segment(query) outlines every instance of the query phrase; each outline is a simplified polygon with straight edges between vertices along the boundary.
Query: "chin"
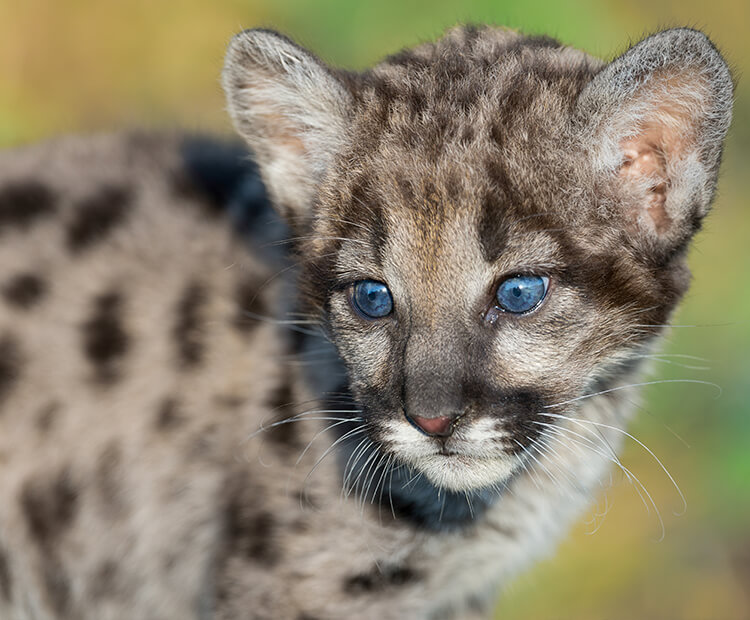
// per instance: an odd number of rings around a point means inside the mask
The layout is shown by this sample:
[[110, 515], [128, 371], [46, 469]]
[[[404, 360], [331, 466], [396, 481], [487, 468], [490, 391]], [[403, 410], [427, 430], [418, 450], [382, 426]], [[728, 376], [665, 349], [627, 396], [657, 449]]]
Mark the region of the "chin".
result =
[[458, 492], [472, 491], [487, 488], [500, 487], [508, 481], [518, 465], [515, 458], [508, 456], [501, 456], [493, 458], [480, 458], [458, 453], [443, 454], [436, 453], [432, 455], [423, 456], [410, 460], [414, 467], [421, 472], [437, 487]]

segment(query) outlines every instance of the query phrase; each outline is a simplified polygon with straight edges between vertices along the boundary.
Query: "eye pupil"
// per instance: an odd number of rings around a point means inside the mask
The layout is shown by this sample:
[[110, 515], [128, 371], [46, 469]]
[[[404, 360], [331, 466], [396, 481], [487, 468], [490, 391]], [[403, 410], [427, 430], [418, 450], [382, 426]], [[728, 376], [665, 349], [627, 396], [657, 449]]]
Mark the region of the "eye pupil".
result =
[[383, 283], [372, 280], [362, 280], [354, 284], [352, 291], [351, 298], [352, 304], [359, 313], [366, 318], [370, 319], [383, 318], [391, 313], [393, 306], [393, 302], [391, 294], [387, 286]]
[[503, 310], [510, 313], [519, 314], [527, 312], [538, 306], [545, 297], [549, 281], [547, 277], [519, 275], [504, 280], [498, 287], [496, 295], [498, 306]]

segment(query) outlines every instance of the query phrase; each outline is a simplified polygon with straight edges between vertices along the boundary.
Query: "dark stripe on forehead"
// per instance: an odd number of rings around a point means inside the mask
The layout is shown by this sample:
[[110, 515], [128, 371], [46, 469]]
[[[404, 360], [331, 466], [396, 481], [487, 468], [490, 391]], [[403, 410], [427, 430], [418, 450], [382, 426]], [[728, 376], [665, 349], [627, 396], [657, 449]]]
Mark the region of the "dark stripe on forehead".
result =
[[123, 300], [121, 294], [115, 291], [111, 291], [100, 296], [94, 300], [90, 317], [82, 326], [83, 343], [84, 353], [93, 368], [97, 380], [103, 383], [108, 383], [117, 379], [117, 362], [122, 358], [129, 348], [129, 338], [123, 327]]
[[47, 186], [37, 181], [29, 180], [12, 182], [0, 189], [0, 234], [11, 227], [26, 229], [36, 220], [44, 216], [50, 215], [56, 211], [57, 198]]
[[85, 250], [96, 242], [106, 237], [124, 218], [132, 199], [132, 194], [128, 188], [120, 186], [107, 186], [98, 190], [96, 194], [89, 196], [76, 205], [73, 218], [68, 225], [66, 239], [68, 248], [74, 252]]
[[508, 237], [508, 232], [503, 211], [506, 205], [501, 193], [495, 190], [487, 192], [482, 203], [477, 223], [477, 231], [483, 256], [487, 262], [492, 263], [498, 259], [507, 245]]
[[338, 236], [345, 238], [365, 239], [372, 244], [374, 257], [378, 262], [382, 262], [386, 233], [382, 213], [381, 201], [376, 193], [373, 182], [368, 174], [360, 174], [350, 185], [347, 205], [342, 211], [341, 219], [332, 222], [341, 228]]

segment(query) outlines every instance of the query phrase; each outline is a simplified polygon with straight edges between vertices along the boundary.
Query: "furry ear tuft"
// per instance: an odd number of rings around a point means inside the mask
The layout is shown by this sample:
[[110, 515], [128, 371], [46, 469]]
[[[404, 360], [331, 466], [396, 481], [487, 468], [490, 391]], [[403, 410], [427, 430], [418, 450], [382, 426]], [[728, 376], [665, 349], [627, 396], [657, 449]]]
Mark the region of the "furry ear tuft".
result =
[[285, 216], [308, 216], [314, 188], [346, 139], [352, 97], [341, 81], [318, 59], [283, 36], [272, 31], [257, 29], [242, 32], [234, 37], [227, 52], [222, 79], [230, 115], [239, 133], [248, 143], [255, 157], [272, 200]]
[[576, 111], [576, 121], [586, 127], [587, 147], [593, 158], [592, 164], [600, 172], [618, 180], [625, 215], [631, 223], [631, 231], [663, 250], [684, 245], [708, 211], [714, 193], [724, 140], [731, 120], [733, 85], [729, 69], [717, 50], [703, 33], [689, 29], [672, 29], [648, 37], [603, 68], [579, 95]]

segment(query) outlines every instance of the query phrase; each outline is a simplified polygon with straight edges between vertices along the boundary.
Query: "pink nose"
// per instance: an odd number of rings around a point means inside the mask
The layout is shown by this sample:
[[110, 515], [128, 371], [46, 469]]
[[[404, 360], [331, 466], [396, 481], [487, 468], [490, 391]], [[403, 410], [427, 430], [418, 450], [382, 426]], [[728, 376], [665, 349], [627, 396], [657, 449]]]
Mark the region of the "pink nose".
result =
[[451, 416], [438, 417], [434, 418], [427, 418], [416, 416], [409, 416], [409, 418], [412, 422], [426, 433], [432, 435], [446, 436], [451, 434], [453, 423], [456, 418]]

